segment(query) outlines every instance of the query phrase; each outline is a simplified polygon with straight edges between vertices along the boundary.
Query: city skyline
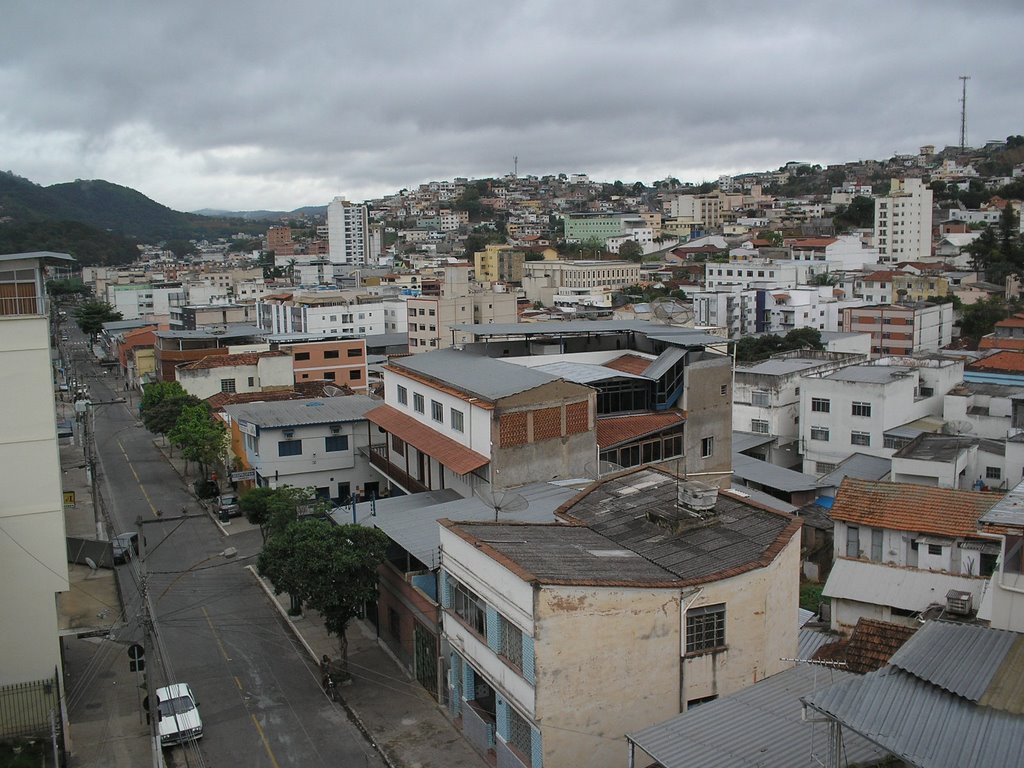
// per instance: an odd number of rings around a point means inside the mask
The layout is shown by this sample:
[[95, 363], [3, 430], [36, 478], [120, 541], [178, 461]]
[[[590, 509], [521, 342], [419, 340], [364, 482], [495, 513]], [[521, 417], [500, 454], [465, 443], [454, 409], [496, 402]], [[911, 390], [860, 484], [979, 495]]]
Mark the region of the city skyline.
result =
[[581, 172], [601, 181], [716, 180], [719, 174], [771, 170], [791, 160], [825, 164], [914, 153], [924, 143], [942, 147], [959, 143], [961, 75], [968, 75], [966, 128], [969, 146], [1021, 132], [1024, 121], [1024, 88], [1015, 73], [1022, 57], [1015, 40], [1024, 11], [1009, 1], [968, 8], [949, 2], [890, 5], [856, 3], [837, 8], [799, 2], [775, 5], [771, 16], [734, 4], [648, 2], [629, 8], [607, 2], [481, 6], [455, 0], [424, 6], [299, 3], [283, 18], [279, 6], [257, 2], [204, 5], [188, 0], [173, 6], [76, 8], [52, 15], [43, 3], [12, 2], [0, 36], [0, 80], [8, 97], [0, 108], [0, 155], [3, 167], [42, 185], [95, 177], [133, 188], [175, 209], [290, 209], [327, 203], [337, 194], [359, 202], [434, 179], [493, 177], [518, 169], [524, 176]]

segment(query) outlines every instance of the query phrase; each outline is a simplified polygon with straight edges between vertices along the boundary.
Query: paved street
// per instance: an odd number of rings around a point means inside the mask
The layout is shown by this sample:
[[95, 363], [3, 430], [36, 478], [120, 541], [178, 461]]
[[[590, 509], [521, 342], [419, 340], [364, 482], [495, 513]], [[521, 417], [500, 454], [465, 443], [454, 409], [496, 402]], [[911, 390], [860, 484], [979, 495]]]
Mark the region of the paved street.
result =
[[[258, 531], [232, 536], [230, 544], [182, 485], [181, 480], [153, 443], [153, 436], [139, 425], [128, 405], [110, 402], [124, 396], [122, 381], [86, 361], [87, 350], [74, 349], [80, 376], [87, 383], [94, 406], [95, 443], [100, 461], [101, 490], [116, 532], [139, 530], [136, 519], [143, 519], [149, 592], [154, 607], [161, 654], [146, 660], [158, 686], [170, 682], [189, 682], [197, 697], [205, 726], [205, 738], [188, 748], [177, 747], [166, 752], [168, 764], [186, 766], [383, 766], [382, 760], [348, 719], [343, 709], [327, 700], [320, 689], [318, 673], [245, 567], [252, 563], [260, 543]], [[136, 562], [121, 567], [121, 582], [128, 619], [140, 617], [142, 573]], [[229, 546], [237, 548], [237, 554], [229, 559], [220, 554]]]

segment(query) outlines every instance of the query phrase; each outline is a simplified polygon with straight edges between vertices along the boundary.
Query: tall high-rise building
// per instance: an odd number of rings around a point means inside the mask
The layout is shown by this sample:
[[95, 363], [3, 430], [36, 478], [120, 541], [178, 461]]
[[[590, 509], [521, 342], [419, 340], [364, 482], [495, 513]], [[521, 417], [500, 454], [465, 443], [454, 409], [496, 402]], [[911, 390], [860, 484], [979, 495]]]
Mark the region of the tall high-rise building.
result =
[[332, 264], [354, 266], [362, 266], [368, 264], [369, 244], [369, 231], [368, 212], [365, 205], [357, 205], [342, 197], [336, 197], [327, 207], [329, 250], [329, 259]]
[[876, 198], [874, 221], [875, 244], [879, 252], [879, 262], [887, 263], [928, 258], [931, 254], [932, 212], [933, 194], [920, 178], [892, 179], [890, 194]]

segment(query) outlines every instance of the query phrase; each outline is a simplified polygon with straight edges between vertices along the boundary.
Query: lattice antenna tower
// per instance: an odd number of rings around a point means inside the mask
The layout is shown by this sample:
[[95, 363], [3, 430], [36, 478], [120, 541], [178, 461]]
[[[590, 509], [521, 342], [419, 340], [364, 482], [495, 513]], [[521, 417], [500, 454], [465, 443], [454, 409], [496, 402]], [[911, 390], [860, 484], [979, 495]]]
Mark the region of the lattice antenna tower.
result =
[[961, 152], [965, 151], [966, 145], [966, 95], [967, 81], [972, 78], [969, 76], [963, 75], [958, 77], [962, 83], [961, 108], [960, 131], [960, 148]]

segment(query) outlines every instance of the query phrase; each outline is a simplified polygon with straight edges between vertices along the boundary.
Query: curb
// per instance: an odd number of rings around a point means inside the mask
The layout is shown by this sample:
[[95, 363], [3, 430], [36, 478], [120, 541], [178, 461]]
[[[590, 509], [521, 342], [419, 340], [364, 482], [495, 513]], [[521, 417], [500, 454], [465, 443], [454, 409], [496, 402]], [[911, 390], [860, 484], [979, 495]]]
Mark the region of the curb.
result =
[[[314, 663], [318, 664], [320, 660], [317, 654], [298, 630], [270, 587], [263, 578], [259, 576], [254, 566], [249, 565], [244, 567], [251, 572], [257, 583], [261, 587], [281, 616], [286, 622], [292, 633], [309, 654]], [[383, 747], [379, 745], [357, 712], [348, 703], [342, 694], [337, 700], [356, 727], [373, 748], [390, 768], [403, 768], [400, 764], [396, 763]]]

